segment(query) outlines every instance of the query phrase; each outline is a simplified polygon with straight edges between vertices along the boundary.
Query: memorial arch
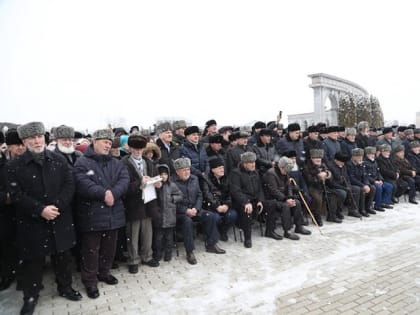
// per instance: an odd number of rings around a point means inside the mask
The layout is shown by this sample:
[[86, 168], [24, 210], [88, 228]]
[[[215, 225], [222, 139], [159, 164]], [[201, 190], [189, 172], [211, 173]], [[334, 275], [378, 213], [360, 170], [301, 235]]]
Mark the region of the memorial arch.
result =
[[[312, 79], [312, 83], [308, 86], [314, 90], [314, 112], [301, 114], [288, 115], [288, 119], [289, 123], [295, 122], [300, 124], [301, 128], [303, 129], [308, 126], [315, 124], [322, 121], [328, 125], [336, 125], [338, 122], [338, 109], [340, 97], [346, 94], [349, 94], [365, 96], [370, 96], [366, 89], [355, 83], [332, 75], [321, 73], [307, 75]], [[330, 104], [330, 107], [325, 105]]]

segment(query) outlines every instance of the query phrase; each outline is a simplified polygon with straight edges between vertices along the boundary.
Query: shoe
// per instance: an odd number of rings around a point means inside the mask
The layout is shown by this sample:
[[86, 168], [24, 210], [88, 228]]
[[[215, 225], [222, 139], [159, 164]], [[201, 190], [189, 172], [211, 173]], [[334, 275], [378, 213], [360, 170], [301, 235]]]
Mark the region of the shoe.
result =
[[375, 212], [376, 211], [384, 212], [386, 210], [381, 206], [379, 206], [375, 205], [374, 208]]
[[320, 227], [323, 226], [322, 217], [319, 215], [315, 215], [315, 218], [314, 216], [317, 225]]
[[391, 199], [392, 203], [397, 204], [399, 203], [399, 200], [396, 198], [394, 197]]
[[224, 242], [227, 242], [228, 240], [228, 236], [226, 231], [222, 231], [221, 230], [219, 239]]
[[0, 283], [0, 291], [2, 291], [8, 289], [10, 287], [14, 280], [14, 278], [3, 278], [1, 282]]
[[370, 208], [366, 210], [367, 213], [372, 214], [376, 214], [376, 211], [372, 209], [371, 210]]
[[158, 263], [160, 262], [156, 260], [152, 258], [152, 259], [146, 262], [142, 261], [142, 264], [145, 265], [149, 266], [150, 267], [157, 267], [161, 264]]
[[418, 202], [414, 199], [409, 199], [409, 203], [414, 204], [416, 204], [417, 206]]
[[274, 238], [272, 239], [278, 240], [282, 240], [283, 238], [282, 236], [278, 234], [274, 231], [266, 231], [265, 233], [265, 237]]
[[365, 217], [369, 217], [370, 216], [366, 211], [362, 210], [359, 211], [361, 215]]
[[225, 254], [226, 252], [226, 251], [222, 249], [216, 244], [212, 246], [206, 246], [206, 252], [218, 254]]
[[32, 315], [34, 312], [38, 299], [38, 297], [34, 298], [33, 299], [32, 297], [26, 300], [25, 300], [20, 312], [20, 315]]
[[381, 204], [383, 205], [379, 206], [385, 209], [394, 209], [392, 208], [394, 207], [389, 204]]
[[356, 217], [357, 218], [361, 218], [361, 214], [359, 212], [355, 211], [349, 211], [348, 214], [348, 216]]
[[100, 294], [99, 295], [99, 291], [97, 287], [95, 286], [93, 287], [86, 287], [87, 296], [92, 299], [94, 299], [98, 298]]
[[166, 263], [167, 262], [171, 261], [172, 257], [172, 251], [169, 251], [165, 252], [165, 254], [163, 259]]
[[337, 212], [336, 215], [336, 216], [338, 219], [343, 220], [344, 218], [344, 217], [341, 212]]
[[310, 235], [311, 233], [311, 231], [304, 228], [302, 227], [304, 226], [299, 226], [295, 228], [294, 232], [299, 234], [306, 235]]
[[133, 265], [128, 265], [128, 269], [129, 273], [134, 274], [138, 273], [138, 264], [131, 264]]
[[342, 220], [338, 219], [340, 218], [335, 217], [333, 218], [327, 218], [327, 221], [330, 222], [338, 223], [342, 223]]
[[287, 238], [291, 240], [298, 240], [300, 239], [299, 236], [293, 233], [288, 232], [287, 230], [285, 233], [284, 231], [284, 238]]
[[250, 248], [252, 247], [252, 243], [251, 239], [245, 239], [244, 243], [244, 247], [246, 248]]
[[72, 301], [78, 301], [82, 299], [82, 295], [77, 291], [70, 287], [70, 288], [64, 290], [60, 290], [58, 295]]
[[197, 263], [197, 261], [193, 252], [189, 253], [187, 253], [187, 262], [192, 265], [198, 264]]
[[98, 276], [98, 280], [102, 282], [104, 282], [109, 285], [116, 285], [118, 283], [118, 279], [113, 276], [114, 275], [108, 274], [107, 276], [103, 277]]
[[114, 261], [111, 267], [111, 269], [118, 269], [119, 268], [119, 264], [115, 261]]

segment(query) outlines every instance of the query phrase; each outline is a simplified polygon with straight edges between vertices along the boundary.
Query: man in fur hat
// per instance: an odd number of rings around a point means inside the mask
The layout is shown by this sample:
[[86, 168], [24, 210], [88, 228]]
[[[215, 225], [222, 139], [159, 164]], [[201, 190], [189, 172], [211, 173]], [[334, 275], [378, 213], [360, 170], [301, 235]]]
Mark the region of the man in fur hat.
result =
[[300, 136], [300, 125], [296, 123], [289, 124], [287, 129], [287, 133], [285, 137], [279, 139], [276, 145], [277, 152], [279, 155], [283, 155], [287, 152], [292, 150], [296, 151], [297, 157], [297, 166], [302, 167], [305, 160], [304, 151], [304, 146], [302, 138]]
[[42, 277], [45, 257], [50, 255], [53, 263], [59, 295], [73, 301], [81, 300], [82, 296], [71, 287], [72, 282], [70, 249], [75, 245], [75, 236], [72, 213], [70, 204], [74, 193], [74, 185], [73, 174], [65, 159], [61, 156], [47, 150], [44, 137], [45, 129], [41, 122], [31, 122], [20, 126], [17, 130], [19, 137], [27, 148], [26, 152], [14, 159], [7, 165], [8, 179], [8, 188], [12, 202], [15, 206], [17, 219], [17, 240], [19, 256], [22, 261], [22, 282], [24, 298], [24, 304], [21, 310], [21, 314], [33, 314], [42, 285]]
[[78, 158], [83, 154], [80, 152], [75, 150], [75, 147], [73, 142], [74, 136], [74, 128], [65, 125], [61, 125], [54, 129], [54, 138], [56, 139], [57, 143], [55, 150], [55, 152], [63, 155], [71, 166], [73, 166]]
[[200, 179], [204, 174], [208, 174], [209, 172], [208, 158], [203, 143], [200, 142], [200, 134], [198, 126], [191, 126], [186, 128], [184, 132], [186, 139], [180, 147], [180, 156], [189, 158], [191, 161], [191, 172]]

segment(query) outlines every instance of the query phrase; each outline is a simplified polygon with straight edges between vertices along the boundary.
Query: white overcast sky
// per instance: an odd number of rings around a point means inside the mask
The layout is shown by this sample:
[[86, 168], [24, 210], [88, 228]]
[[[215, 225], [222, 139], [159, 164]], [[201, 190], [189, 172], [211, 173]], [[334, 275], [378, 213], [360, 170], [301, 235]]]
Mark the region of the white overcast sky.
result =
[[132, 125], [148, 126], [162, 118], [183, 118], [202, 127], [207, 120], [213, 118], [221, 125], [231, 124], [240, 125], [255, 120], [274, 120], [279, 109], [283, 110], [286, 124], [287, 115], [313, 111], [313, 94], [307, 74], [323, 72], [347, 79], [360, 85], [379, 98], [386, 120], [397, 120], [401, 123], [415, 123], [415, 113], [420, 110], [420, 46], [419, 37], [420, 23], [418, 1], [319, 0], [271, 1], [216, 1], [122, 1], [0, 0], [0, 121], [23, 123], [34, 120], [44, 121], [49, 127], [65, 123], [80, 129], [93, 129], [105, 127], [108, 122], [119, 122], [128, 127]]

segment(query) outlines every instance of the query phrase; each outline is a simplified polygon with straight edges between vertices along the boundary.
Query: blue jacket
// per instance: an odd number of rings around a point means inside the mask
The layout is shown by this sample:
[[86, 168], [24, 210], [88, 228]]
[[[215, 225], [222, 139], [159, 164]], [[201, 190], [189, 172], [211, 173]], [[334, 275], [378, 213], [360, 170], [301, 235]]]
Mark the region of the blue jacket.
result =
[[201, 178], [203, 173], [208, 174], [210, 170], [209, 167], [207, 154], [204, 148], [202, 142], [195, 145], [186, 139], [180, 147], [180, 157], [188, 157], [191, 161], [191, 173], [200, 178]]
[[183, 181], [175, 174], [171, 180], [176, 184], [183, 194], [183, 198], [176, 203], [177, 207], [177, 214], [184, 214], [188, 208], [196, 208], [199, 213], [202, 209], [203, 198], [198, 179], [195, 175], [191, 174], [187, 181]]
[[[125, 226], [125, 211], [122, 199], [128, 188], [130, 179], [127, 169], [121, 161], [116, 159], [109, 155], [99, 155], [95, 153], [92, 146], [89, 146], [84, 156], [79, 158], [74, 167], [74, 171], [76, 182], [77, 204], [77, 217], [78, 228], [83, 232], [113, 230]], [[115, 200], [114, 205], [110, 207], [104, 203], [105, 193], [107, 189], [111, 190]]]
[[363, 162], [360, 164], [354, 164], [351, 160], [346, 163], [348, 173], [350, 180], [351, 185], [362, 187], [365, 185], [369, 185], [369, 179], [366, 172], [365, 168], [365, 164]]

